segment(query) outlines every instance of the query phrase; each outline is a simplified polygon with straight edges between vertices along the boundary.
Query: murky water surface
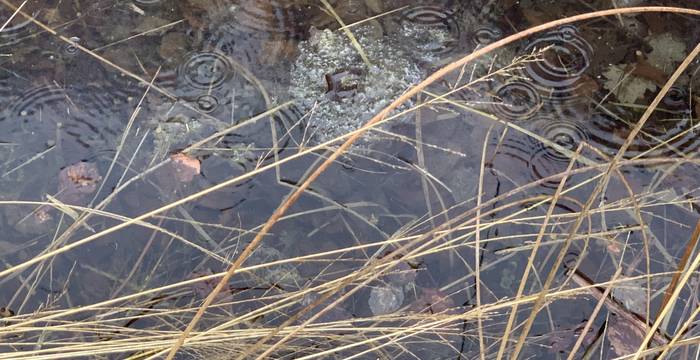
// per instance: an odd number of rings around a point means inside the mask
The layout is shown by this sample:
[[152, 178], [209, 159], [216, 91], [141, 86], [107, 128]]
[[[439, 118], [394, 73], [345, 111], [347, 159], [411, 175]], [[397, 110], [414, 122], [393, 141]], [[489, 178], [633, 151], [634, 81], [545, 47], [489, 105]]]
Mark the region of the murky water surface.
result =
[[[564, 16], [610, 7], [609, 1], [329, 1], [333, 15], [321, 1], [237, 0], [30, 1], [16, 15], [13, 8], [0, 5], [0, 261], [3, 269], [58, 251], [25, 268], [0, 274], [0, 306], [26, 320], [35, 312], [70, 309], [225, 271], [277, 207], [329, 152], [307, 150], [328, 141], [328, 151], [343, 141], [334, 140], [356, 130], [409, 88], [441, 67], [510, 34]], [[304, 307], [344, 299], [314, 321], [324, 325], [279, 347], [278, 357], [295, 358], [351, 344], [334, 355], [340, 358], [475, 358], [480, 351], [476, 317], [433, 323], [476, 307], [475, 240], [479, 241], [479, 305], [513, 299], [550, 203], [537, 203], [554, 194], [562, 183], [562, 173], [572, 169], [553, 210], [523, 294], [537, 293], [551, 271], [554, 275], [550, 292], [578, 286], [571, 280], [572, 264], [594, 282], [608, 281], [620, 265], [622, 278], [676, 270], [697, 218], [700, 62], [694, 60], [630, 144], [625, 142], [650, 102], [700, 38], [699, 18], [657, 12], [595, 19], [554, 28], [501, 48], [434, 83], [393, 112], [390, 120], [367, 133], [326, 171], [271, 230], [244, 265], [257, 266], [235, 275], [200, 325], [201, 330], [253, 312], [232, 329], [275, 328]], [[156, 314], [162, 310], [196, 308], [216, 284], [217, 278], [161, 289], [107, 307], [131, 306], [111, 313], [102, 308], [60, 318], [61, 321], [112, 319], [87, 335], [92, 341], [110, 341], [124, 335], [110, 326], [132, 331], [180, 331], [191, 318], [191, 313]], [[574, 344], [597, 301], [588, 293], [553, 302], [537, 316], [520, 355], [555, 358]], [[0, 352], [26, 352], [86, 341], [80, 331], [3, 333], [0, 321]], [[646, 287], [650, 285], [654, 315], [670, 277], [627, 283], [616, 299], [644, 318]], [[487, 348], [484, 351], [495, 357], [509, 314], [493, 308], [482, 325]], [[358, 272], [370, 259], [395, 259], [390, 270], [364, 284], [367, 273], [338, 287], [334, 281]], [[589, 199], [606, 164], [623, 145], [629, 146], [603, 192]], [[241, 351], [240, 345], [191, 346], [182, 354], [195, 359]], [[615, 338], [600, 336], [596, 356], [625, 355]], [[625, 321], [610, 322], [604, 309], [593, 323], [593, 332], [624, 329]], [[161, 207], [229, 180], [230, 183], [176, 206]], [[564, 266], [556, 261], [569, 232], [574, 232]], [[127, 220], [160, 208], [161, 212], [113, 231]], [[254, 312], [287, 297], [286, 305], [271, 312]], [[120, 359], [144, 349], [115, 350], [108, 356]], [[425, 234], [418, 250], [397, 248]], [[515, 324], [526, 321], [532, 305], [522, 306]], [[697, 9], [697, 1], [669, 1], [667, 4]], [[651, 5], [646, 1], [618, 1], [619, 6]], [[582, 350], [593, 347], [595, 334], [585, 337]], [[321, 300], [321, 294], [335, 285], [336, 295]], [[581, 226], [574, 228], [578, 214], [587, 207]], [[692, 301], [690, 283], [680, 299]], [[681, 321], [682, 305], [671, 320]], [[421, 325], [424, 331], [399, 331]]]

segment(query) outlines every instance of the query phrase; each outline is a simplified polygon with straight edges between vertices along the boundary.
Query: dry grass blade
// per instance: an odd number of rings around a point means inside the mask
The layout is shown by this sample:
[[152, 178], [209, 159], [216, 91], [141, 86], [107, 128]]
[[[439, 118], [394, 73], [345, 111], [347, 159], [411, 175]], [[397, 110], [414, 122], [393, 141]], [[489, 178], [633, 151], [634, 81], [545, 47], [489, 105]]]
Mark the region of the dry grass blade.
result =
[[[524, 272], [521, 278], [515, 298], [517, 300], [522, 297], [531, 269], [534, 269], [534, 262], [546, 230], [566, 183], [567, 175], [564, 175], [561, 179], [559, 184], [552, 198], [544, 219], [531, 250]], [[506, 347], [518, 308], [517, 304], [512, 308], [501, 340], [497, 357], [502, 357], [505, 352]], [[576, 156], [572, 157], [567, 167], [565, 174], [569, 174], [576, 162], [578, 155], [584, 146], [579, 145], [575, 154]]]
[[[609, 297], [611, 291], [615, 285], [607, 286], [604, 291], [597, 287], [595, 283], [576, 269], [571, 275], [573, 281], [580, 286], [588, 288], [591, 295], [596, 298], [599, 302], [596, 307], [595, 313], [599, 310], [600, 305], [604, 305], [612, 312], [623, 318], [627, 322], [637, 327], [647, 333], [651, 330], [644, 320], [637, 315], [633, 313], [614, 300]], [[654, 341], [660, 345], [669, 343], [666, 336], [657, 332], [654, 335]], [[609, 282], [613, 283], [619, 278], [621, 266]], [[569, 358], [575, 355], [575, 351], [569, 354]], [[595, 316], [594, 312], [591, 319]]]
[[[583, 215], [589, 211], [595, 199], [607, 185], [613, 171], [619, 166], [619, 162], [627, 150], [662, 100], [680, 76], [700, 52], [700, 42], [688, 56], [687, 56], [657, 95], [630, 133], [612, 161], [608, 164], [603, 177], [591, 194], [580, 215], [569, 232], [567, 244], [563, 246], [555, 265], [549, 273], [539, 297], [535, 304], [521, 334], [517, 345], [513, 354], [513, 359], [517, 358], [524, 344], [528, 333], [534, 322], [536, 316], [544, 303], [544, 295], [549, 289], [554, 278], [557, 268], [562, 262], [568, 247], [569, 242], [577, 232], [582, 223]], [[655, 331], [658, 327], [663, 316], [661, 316], [655, 323], [656, 327], [652, 327], [652, 333], [648, 334], [640, 349], [635, 356], [639, 355]]]
[[363, 61], [369, 69], [371, 67], [371, 63], [365, 52], [360, 44], [349, 28], [340, 17], [336, 12], [331, 4], [326, 0], [320, 0], [329, 13], [333, 16], [340, 25], [342, 30], [350, 40], [353, 46], [357, 51], [360, 55]]
[[[357, 139], [366, 131], [385, 118], [395, 109], [407, 100], [418, 94], [429, 85], [453, 71], [458, 70], [464, 65], [477, 58], [494, 50], [542, 31], [578, 21], [605, 16], [645, 12], [664, 12], [677, 13], [700, 16], [700, 10], [669, 7], [634, 7], [628, 8], [607, 10], [588, 13], [557, 20], [533, 27], [495, 42], [437, 71], [421, 83], [410, 89], [375, 116], [364, 126], [347, 139], [344, 143], [301, 184], [295, 193], [285, 199], [270, 217], [265, 225], [239, 256], [209, 295], [176, 342], [172, 346], [166, 358], [172, 359], [199, 321], [207, 308], [231, 277], [258, 245], [265, 235], [282, 215], [286, 212], [318, 176], [326, 170], [339, 156], [348, 150]], [[268, 355], [278, 346], [292, 336], [293, 332], [262, 353], [261, 357]], [[255, 352], [267, 339], [273, 337], [274, 333], [259, 341], [249, 352]], [[623, 150], [616, 157], [606, 173], [607, 177], [621, 157]], [[646, 121], [643, 117], [635, 131], [630, 135], [635, 135]], [[630, 136], [622, 150], [626, 149], [634, 136]], [[525, 340], [521, 336], [520, 347]], [[644, 115], [648, 119], [652, 112]]]
[[[664, 7], [638, 7], [596, 11], [533, 27], [456, 58], [453, 49], [442, 58], [459, 59], [383, 103], [364, 126], [317, 145], [306, 136], [318, 107], [301, 113], [289, 102], [278, 106], [253, 72], [233, 60], [230, 70], [262, 98], [248, 120], [218, 119], [183, 142], [177, 153], [201, 161], [201, 174], [171, 190], [161, 178], [177, 160], [164, 158], [166, 147], [149, 156], [157, 129], [140, 119], [171, 105], [155, 91], [179, 92], [179, 60], [164, 63], [165, 82], [156, 81], [159, 57], [135, 57], [150, 85], [137, 75], [121, 73], [121, 80], [142, 82], [124, 106], [113, 149], [96, 160], [106, 171], [104, 190], [77, 204], [66, 197], [45, 195], [55, 183], [48, 182], [38, 195], [50, 201], [0, 201], [0, 223], [11, 224], [10, 211], [31, 220], [31, 209], [44, 208], [56, 217], [35, 237], [12, 225], [19, 238], [32, 237], [20, 246], [0, 240], [0, 284], [10, 289], [11, 300], [0, 302], [0, 359], [111, 357], [137, 359], [192, 358], [422, 358], [462, 356], [493, 358], [535, 356], [570, 350], [549, 341], [582, 332], [567, 357], [588, 346], [584, 358], [596, 358], [609, 349], [599, 344], [632, 327], [636, 337], [622, 353], [634, 354], [645, 335], [653, 333], [648, 350], [641, 346], [636, 356], [668, 352], [700, 341], [693, 326], [700, 311], [694, 278], [700, 259], [694, 252], [700, 232], [700, 220], [679, 261], [671, 255], [697, 218], [692, 207], [700, 200], [700, 189], [685, 190], [700, 163], [685, 140], [697, 126], [686, 126], [698, 109], [691, 104], [690, 119], [667, 119], [654, 108], [681, 69], [664, 86], [665, 78], [655, 82], [663, 88], [650, 107], [595, 101], [583, 120], [595, 123], [578, 137], [561, 142], [558, 118], [550, 118], [558, 105], [542, 94], [533, 117], [517, 121], [499, 111], [508, 98], [495, 93], [502, 83], [533, 80], [527, 70], [548, 60], [546, 50], [512, 58], [508, 44], [542, 41], [571, 22], [592, 18], [578, 35], [615, 34], [597, 17], [642, 12], [683, 13], [696, 20], [699, 10]], [[61, 155], [67, 147], [49, 145], [5, 162], [13, 181], [48, 156]], [[111, 43], [128, 35], [70, 42], [80, 58], [108, 68], [123, 58], [74, 45]], [[62, 19], [47, 17], [42, 14], [23, 22], [53, 44], [64, 42]], [[314, 8], [281, 7], [295, 15], [318, 14], [327, 24], [347, 15], [344, 3], [324, 0]], [[228, 164], [238, 147], [239, 129], [264, 129], [264, 141], [245, 144], [245, 163]], [[179, 33], [192, 26], [185, 10], [176, 7], [170, 18], [145, 25]], [[412, 29], [412, 11], [394, 15], [399, 27], [385, 29], [387, 44], [414, 45], [395, 31]], [[597, 327], [604, 305], [610, 313], [623, 313], [623, 324], [608, 323], [592, 347], [588, 330]], [[377, 290], [395, 290], [396, 309], [377, 311]], [[336, 31], [356, 66], [363, 62], [341, 32], [351, 30], [353, 23]], [[659, 133], [668, 123], [656, 123], [657, 116], [687, 130], [671, 138]], [[208, 30], [188, 51], [213, 51]], [[571, 301], [586, 312], [561, 319], [557, 312]], [[597, 121], [614, 124], [614, 142], [601, 137]], [[648, 303], [664, 298], [652, 331]], [[377, 137], [368, 151], [353, 143], [368, 132]], [[99, 262], [86, 251], [108, 249], [113, 261]], [[579, 256], [563, 277], [560, 264], [574, 251]], [[193, 113], [179, 103], [194, 103], [182, 97], [167, 113]], [[235, 89], [226, 112], [240, 109], [241, 94]], [[672, 338], [664, 336], [669, 320], [681, 318]], [[154, 197], [137, 203], [130, 198], [152, 188]], [[497, 50], [490, 64], [471, 60]], [[151, 29], [136, 43], [158, 41]], [[562, 103], [562, 118], [580, 108]], [[304, 51], [295, 38], [290, 44], [269, 44]], [[579, 315], [588, 319], [574, 328], [566, 323]], [[533, 151], [545, 151], [543, 163], [532, 161]], [[113, 4], [106, 12], [119, 11], [134, 4]], [[577, 267], [596, 274], [594, 282], [582, 276]], [[436, 8], [410, 5], [406, 9], [434, 12]], [[30, 10], [12, 7], [15, 15], [27, 17]], [[542, 131], [543, 121], [550, 120], [556, 131]], [[469, 13], [460, 14], [455, 26], [463, 26]], [[406, 283], [395, 283], [404, 273], [414, 277]], [[211, 16], [212, 27], [229, 18]], [[385, 14], [380, 7], [359, 15]], [[228, 197], [244, 199], [229, 208]], [[599, 94], [580, 96], [587, 104]], [[147, 95], [162, 100], [141, 104]], [[256, 10], [260, 2], [242, 1]], [[373, 185], [356, 193], [357, 184]], [[23, 0], [0, 0], [6, 6]], [[598, 55], [591, 47], [590, 62]], [[280, 278], [294, 276], [289, 284]]]
[[[484, 178], [484, 174], [486, 170], [486, 160], [487, 146], [488, 142], [484, 141], [482, 148], [482, 153], [478, 185], [477, 194], [477, 206], [475, 236], [475, 241], [474, 272], [475, 270], [476, 302], [477, 308], [481, 308], [481, 268], [480, 259], [481, 255], [480, 251], [482, 246], [480, 242], [481, 228], [480, 230], [481, 220], [481, 208]], [[479, 313], [477, 316], [477, 327], [479, 342], [479, 350], [481, 358], [483, 360], [485, 359], [486, 349], [484, 339], [482, 318]], [[486, 138], [487, 138], [493, 127], [489, 127]]]
[[25, 0], [17, 7], [16, 8], [11, 16], [4, 22], [2, 26], [0, 26], [0, 32], [3, 31], [22, 9], [26, 4], [28, 0]]
[[[652, 326], [634, 357], [636, 360], [640, 357], [642, 352], [660, 325], [664, 318], [671, 308], [669, 304], [673, 303], [674, 299], [678, 297], [680, 291], [687, 281], [690, 275], [700, 263], [700, 254], [687, 270], [670, 297], [668, 297], [668, 301], [659, 313], [656, 320]], [[678, 67], [667, 83], [666, 83], [642, 117], [639, 123], [642, 125], [650, 117], [654, 110], [666, 95], [676, 81], [690, 64], [700, 53], [700, 41], [693, 50]]]

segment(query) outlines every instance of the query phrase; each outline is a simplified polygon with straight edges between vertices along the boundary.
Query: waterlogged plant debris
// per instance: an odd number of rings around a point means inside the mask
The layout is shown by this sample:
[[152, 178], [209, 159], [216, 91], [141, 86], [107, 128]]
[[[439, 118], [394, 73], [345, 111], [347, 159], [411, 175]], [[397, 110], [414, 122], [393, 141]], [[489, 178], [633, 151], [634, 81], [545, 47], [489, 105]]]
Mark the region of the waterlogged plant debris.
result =
[[[699, 326], [680, 333], [677, 324], [694, 321], [691, 310], [699, 280], [692, 277], [672, 303], [669, 325], [651, 332], [651, 324], [693, 229], [700, 195], [698, 116], [700, 112], [700, 61], [691, 63], [648, 119], [638, 136], [630, 137], [634, 125], [700, 35], [696, 17], [659, 11], [595, 18], [538, 32], [443, 74], [360, 139], [359, 144], [320, 168], [329, 155], [316, 145], [327, 140], [330, 151], [388, 105], [442, 66], [517, 32], [570, 15], [651, 3], [647, 0], [583, 1], [502, 0], [132, 0], [124, 1], [28, 1], [0, 33], [0, 230], [0, 258], [5, 276], [0, 279], [0, 328], [9, 330], [0, 343], [3, 358], [75, 358], [94, 353], [119, 358], [160, 352], [179, 337], [188, 339], [171, 350], [176, 358], [318, 358], [447, 359], [506, 356], [533, 359], [630, 356], [649, 335], [648, 348], [663, 349], [678, 332], [687, 340], [700, 334]], [[546, 305], [527, 332], [523, 325], [533, 308], [518, 291], [536, 236], [546, 230], [525, 293], [534, 295], [542, 288], [539, 276], [553, 275]], [[608, 187], [597, 187], [597, 178], [621, 147], [627, 149], [619, 165], [626, 178], [611, 173]], [[221, 276], [257, 235], [262, 237], [229, 280], [221, 283]], [[675, 359], [699, 347], [686, 342], [669, 354]], [[21, 0], [0, 8], [0, 18], [11, 19]], [[302, 194], [300, 187], [318, 169], [325, 170]], [[474, 273], [481, 273], [479, 301], [475, 301]], [[643, 235], [660, 239], [649, 252]], [[56, 29], [62, 37], [49, 33], [37, 22]], [[700, 0], [684, 0], [677, 5], [691, 7]], [[148, 224], [132, 224], [148, 213]], [[38, 326], [16, 326], [36, 318]], [[646, 291], [653, 291], [648, 315]]]
[[390, 285], [388, 286], [375, 287], [371, 290], [368, 302], [369, 307], [374, 315], [380, 315], [392, 313], [398, 310], [404, 302], [404, 293], [402, 289]]
[[[298, 288], [303, 283], [302, 278], [295, 266], [289, 263], [276, 264], [278, 265], [261, 267], [251, 272], [259, 279], [263, 281], [263, 285], [271, 285], [273, 284], [287, 288]], [[271, 263], [285, 259], [285, 255], [276, 249], [262, 245], [254, 251], [249, 260], [251, 265], [258, 265]]]
[[607, 333], [607, 337], [615, 353], [619, 356], [623, 356], [635, 353], [641, 344], [646, 334], [643, 330], [634, 324], [624, 319], [613, 313], [609, 317]]
[[457, 310], [457, 306], [448, 294], [436, 288], [422, 288], [420, 294], [410, 306], [410, 310], [415, 312], [436, 314], [443, 313], [454, 314]]
[[669, 33], [662, 33], [653, 35], [647, 38], [647, 42], [653, 49], [647, 56], [649, 63], [668, 74], [672, 73], [676, 65], [682, 61], [686, 56], [686, 44]]
[[627, 309], [640, 315], [644, 315], [646, 312], [646, 292], [643, 287], [645, 283], [643, 279], [635, 281], [627, 281], [622, 285], [615, 287], [612, 291], [613, 297], [622, 303]]

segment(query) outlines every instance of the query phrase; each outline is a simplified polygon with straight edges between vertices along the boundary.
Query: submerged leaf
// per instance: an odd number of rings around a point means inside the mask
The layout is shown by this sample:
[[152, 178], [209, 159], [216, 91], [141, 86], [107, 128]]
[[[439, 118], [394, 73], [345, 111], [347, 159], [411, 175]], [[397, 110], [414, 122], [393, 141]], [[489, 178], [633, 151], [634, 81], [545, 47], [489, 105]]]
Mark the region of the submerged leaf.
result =
[[[585, 327], [585, 322], [574, 328], [558, 330], [551, 333], [552, 334], [547, 334], [550, 346], [550, 351], [556, 353], [565, 353], [571, 350], [578, 339], [582, 334]], [[588, 348], [596, 339], [597, 334], [592, 326], [584, 336], [584, 340], [582, 342], [581, 348]]]
[[651, 36], [647, 38], [648, 44], [653, 48], [652, 52], [648, 54], [648, 62], [654, 66], [669, 74], [673, 71], [676, 64], [681, 62], [686, 56], [686, 44], [668, 32]]
[[[612, 293], [613, 297], [621, 302], [625, 307], [627, 309], [639, 315], [644, 315], [646, 312], [646, 294], [644, 286], [643, 288], [644, 279], [640, 279], [637, 281], [632, 281], [626, 280], [622, 283], [626, 285], [624, 285], [613, 288]], [[624, 278], [619, 279], [623, 280]]]
[[187, 183], [192, 181], [196, 175], [200, 174], [201, 166], [200, 161], [197, 159], [189, 156], [182, 153], [172, 154], [171, 158], [175, 177], [178, 181]]
[[[64, 194], [88, 194], [92, 193], [97, 189], [97, 185], [102, 179], [95, 164], [86, 162], [81, 162], [68, 166], [59, 172], [59, 193]], [[73, 204], [72, 202], [61, 197], [61, 200], [67, 203]]]
[[453, 300], [446, 293], [434, 288], [423, 288], [421, 291], [421, 295], [417, 298], [411, 306], [411, 310], [416, 312], [437, 314], [438, 313], [446, 313], [451, 314], [456, 312], [456, 306]]
[[392, 313], [398, 310], [404, 301], [404, 294], [402, 289], [392, 286], [383, 286], [381, 287], [375, 287], [371, 289], [369, 300], [369, 307], [374, 315], [380, 315]]
[[633, 103], [644, 95], [647, 90], [654, 91], [657, 86], [653, 81], [632, 75], [628, 75], [625, 71], [625, 65], [612, 65], [602, 74], [606, 79], [604, 82], [604, 88], [615, 94], [619, 101], [625, 103]]

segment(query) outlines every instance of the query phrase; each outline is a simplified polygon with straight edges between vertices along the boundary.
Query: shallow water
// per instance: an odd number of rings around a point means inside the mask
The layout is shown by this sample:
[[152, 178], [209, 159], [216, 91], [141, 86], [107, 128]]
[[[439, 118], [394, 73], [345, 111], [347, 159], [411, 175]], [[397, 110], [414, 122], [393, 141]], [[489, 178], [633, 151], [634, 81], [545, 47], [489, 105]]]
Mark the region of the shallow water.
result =
[[[225, 271], [281, 202], [328, 153], [322, 150], [299, 156], [303, 150], [354, 131], [396, 97], [441, 66], [505, 36], [560, 17], [609, 7], [608, 1], [429, 1], [375, 0], [329, 1], [346, 25], [372, 18], [350, 28], [367, 57], [363, 59], [321, 2], [296, 0], [152, 0], [79, 2], [49, 0], [23, 9], [56, 35], [19, 14], [0, 31], [0, 223], [0, 259], [5, 269], [100, 232], [96, 239], [0, 277], [0, 306], [30, 318], [33, 312], [74, 308]], [[344, 326], [292, 340], [276, 357], [295, 359], [418, 324], [426, 314], [468, 314], [475, 305], [475, 218], [479, 215], [480, 304], [494, 304], [514, 297], [549, 203], [535, 204], [558, 190], [562, 172], [572, 169], [545, 233], [524, 293], [535, 294], [552, 270], [554, 289], [572, 289], [566, 266], [555, 261], [573, 223], [594, 189], [601, 166], [614, 156], [662, 85], [700, 38], [696, 17], [651, 13], [597, 19], [552, 29], [506, 47], [442, 79], [393, 113], [396, 117], [365, 136], [322, 175], [274, 227], [245, 264], [249, 266], [292, 260], [235, 274], [199, 327], [209, 328], [305, 289], [321, 286], [362, 269], [370, 259], [396, 259], [393, 271], [355, 289], [361, 279], [346, 283], [325, 305], [347, 293], [348, 297], [316, 321]], [[697, 181], [699, 62], [695, 59], [630, 145], [622, 159], [640, 161], [623, 167], [595, 199], [567, 252], [567, 265], [579, 258], [578, 270], [597, 282], [608, 281], [620, 265], [626, 277], [675, 271], [698, 216], [695, 204]], [[192, 314], [140, 317], [160, 310], [197, 307], [217, 282], [209, 280], [156, 292], [110, 306], [131, 306], [142, 310], [91, 310], [63, 320], [117, 319], [108, 324], [130, 329], [182, 330]], [[438, 331], [378, 339], [366, 358], [475, 358], [480, 353], [476, 320], [454, 320]], [[584, 293], [550, 303], [537, 317], [521, 356], [556, 358], [597, 304], [593, 296]], [[288, 301], [290, 306], [237, 323], [236, 329], [275, 327], [319, 298], [322, 286]], [[86, 341], [78, 331], [54, 332], [47, 341], [39, 332], [27, 331], [11, 345], [0, 345], [0, 352], [25, 356], [41, 338], [45, 349], [60, 348], [60, 341]], [[145, 219], [152, 228], [136, 224], [101, 234], [124, 221], [237, 177], [237, 182]], [[489, 354], [496, 354], [509, 314], [501, 309], [482, 321]], [[450, 232], [416, 253], [396, 249], [413, 236], [425, 235], [451, 220]], [[658, 275], [651, 280], [651, 308], [654, 315], [670, 277]], [[679, 322], [694, 292], [687, 284], [670, 322]], [[596, 353], [605, 358], [622, 355], [606, 336]], [[182, 358], [204, 358], [222, 348], [191, 347]], [[612, 311], [604, 310], [594, 319], [594, 330], [602, 329]], [[342, 359], [368, 350], [360, 345], [337, 352]], [[633, 295], [617, 294], [627, 307], [638, 306]], [[647, 283], [630, 285], [633, 294], [645, 296]], [[0, 24], [9, 19], [14, 10], [0, 7]], [[516, 320], [523, 323], [532, 307], [522, 306]], [[678, 1], [669, 5], [697, 8], [695, 0]], [[108, 356], [120, 359], [137, 350], [122, 350]], [[635, 200], [641, 207], [643, 225], [635, 214]], [[53, 199], [73, 206], [45, 206]], [[328, 343], [321, 334], [343, 335]], [[257, 116], [279, 105], [271, 116]], [[392, 244], [376, 244], [391, 238], [400, 240]]]

